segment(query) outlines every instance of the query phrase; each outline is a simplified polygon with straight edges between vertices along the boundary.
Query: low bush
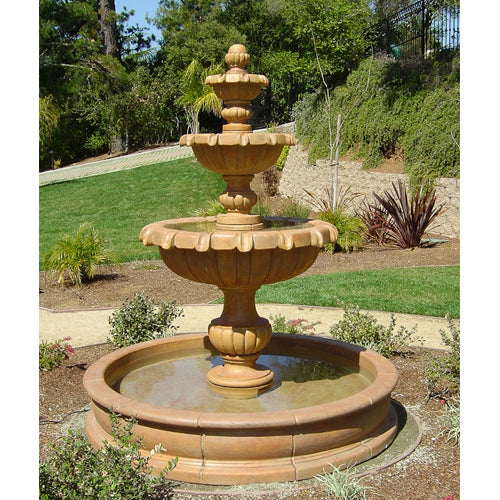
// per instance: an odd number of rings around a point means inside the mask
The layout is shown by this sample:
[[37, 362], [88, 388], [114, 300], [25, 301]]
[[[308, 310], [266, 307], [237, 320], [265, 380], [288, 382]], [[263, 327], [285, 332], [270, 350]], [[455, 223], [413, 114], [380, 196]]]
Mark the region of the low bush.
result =
[[451, 441], [457, 445], [460, 443], [460, 403], [459, 399], [453, 399], [453, 402], [448, 402], [442, 399], [442, 402], [445, 406], [445, 413], [441, 419], [443, 426], [443, 430], [438, 434], [445, 437], [446, 441]]
[[460, 331], [456, 323], [448, 316], [447, 317], [450, 332], [449, 336], [444, 330], [440, 330], [441, 337], [443, 342], [450, 349], [444, 355], [428, 364], [425, 369], [424, 372], [429, 398], [438, 398], [445, 399], [452, 398], [458, 394], [460, 389]]
[[198, 208], [194, 212], [194, 216], [205, 217], [212, 216], [216, 216], [219, 214], [224, 214], [226, 211], [224, 207], [217, 198], [213, 200], [210, 200]]
[[309, 335], [315, 335], [315, 329], [314, 327], [317, 323], [310, 324], [307, 320], [302, 318], [294, 319], [287, 320], [285, 316], [280, 314], [275, 317], [274, 316], [270, 316], [272, 326], [272, 330], [276, 332], [283, 333]]
[[[151, 476], [150, 457], [144, 457], [140, 454], [142, 439], [133, 439], [131, 430], [136, 423], [135, 419], [125, 420], [125, 426], [114, 412], [109, 416], [111, 420], [111, 433], [114, 440], [110, 443], [105, 441], [103, 448], [95, 449], [81, 433], [74, 433], [70, 430], [67, 436], [57, 445], [52, 445], [53, 451], [39, 467], [39, 498], [43, 500], [69, 499], [80, 500], [84, 498], [105, 500], [112, 499], [167, 499], [173, 497], [171, 485], [164, 476], [175, 467], [176, 460], [171, 461], [159, 477]], [[165, 449], [159, 444], [153, 451], [160, 452]]]
[[48, 251], [45, 255], [43, 261], [43, 266], [47, 273], [47, 277], [57, 276], [58, 283], [63, 283], [67, 277], [75, 285], [80, 285], [84, 282], [92, 279], [97, 272], [99, 265], [108, 265], [114, 262], [109, 246], [109, 241], [101, 238], [95, 228], [88, 221], [80, 225], [75, 236], [65, 235], [60, 235], [55, 243]]
[[281, 216], [285, 217], [296, 218], [300, 218], [304, 219], [308, 218], [310, 213], [310, 209], [296, 201], [293, 199], [289, 198], [284, 200], [280, 207], [279, 211]]
[[337, 228], [338, 235], [336, 244], [329, 243], [325, 245], [325, 250], [333, 254], [336, 248], [346, 252], [359, 249], [363, 247], [365, 243], [366, 226], [362, 220], [356, 216], [351, 214], [341, 207], [330, 211], [325, 211], [318, 214], [319, 219], [332, 224]]
[[181, 308], [177, 307], [176, 303], [163, 302], [159, 304], [155, 304], [154, 300], [148, 297], [144, 294], [136, 294], [132, 300], [127, 299], [121, 307], [121, 308], [113, 312], [108, 321], [111, 327], [107, 341], [120, 348], [137, 343], [173, 335], [178, 328], [172, 324], [175, 319], [182, 316], [183, 312]]
[[289, 145], [285, 145], [275, 165], [278, 171], [282, 171], [284, 167], [290, 150], [290, 146]]
[[43, 341], [39, 345], [39, 369], [46, 371], [61, 365], [64, 359], [68, 359], [70, 354], [75, 354], [74, 350], [68, 342], [72, 338], [68, 336], [61, 339], [59, 339], [53, 342]]
[[335, 339], [346, 342], [355, 344], [372, 350], [386, 357], [392, 355], [406, 347], [412, 342], [421, 340], [415, 336], [416, 328], [416, 324], [410, 331], [401, 325], [396, 332], [394, 330], [396, 325], [395, 316], [391, 314], [390, 324], [386, 327], [376, 322], [378, 321], [367, 313], [362, 313], [358, 307], [354, 307], [342, 304], [344, 311], [344, 315], [342, 319], [330, 328], [330, 333]]

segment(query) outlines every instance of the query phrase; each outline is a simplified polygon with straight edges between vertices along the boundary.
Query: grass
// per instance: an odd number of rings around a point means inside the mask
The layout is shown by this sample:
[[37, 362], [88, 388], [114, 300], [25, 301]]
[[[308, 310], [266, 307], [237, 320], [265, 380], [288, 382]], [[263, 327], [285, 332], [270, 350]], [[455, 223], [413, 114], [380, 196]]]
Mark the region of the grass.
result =
[[103, 238], [110, 240], [114, 255], [119, 262], [159, 259], [157, 247], [145, 247], [139, 240], [139, 233], [145, 225], [156, 221], [192, 215], [195, 209], [219, 195], [223, 190], [225, 185], [221, 177], [203, 168], [195, 159], [187, 158], [138, 168], [44, 186], [39, 188], [39, 259], [41, 263], [44, 254], [55, 242], [60, 233], [74, 234], [83, 221], [91, 222]]
[[283, 282], [261, 286], [256, 295], [256, 303], [274, 303], [339, 307], [338, 300], [351, 305], [358, 305], [360, 309], [443, 317], [448, 313], [455, 319], [460, 318], [460, 266], [446, 266], [441, 267], [401, 268], [378, 270], [346, 272], [299, 277]]

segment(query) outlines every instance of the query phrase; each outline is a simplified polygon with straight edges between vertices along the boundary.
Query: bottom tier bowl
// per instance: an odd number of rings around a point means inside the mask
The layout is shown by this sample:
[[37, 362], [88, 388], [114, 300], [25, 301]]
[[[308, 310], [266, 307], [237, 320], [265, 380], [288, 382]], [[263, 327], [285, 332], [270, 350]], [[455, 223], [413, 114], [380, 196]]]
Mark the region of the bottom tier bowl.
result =
[[114, 352], [100, 359], [86, 371], [84, 385], [92, 400], [92, 407], [86, 422], [87, 435], [94, 447], [101, 447], [104, 440], [112, 442], [110, 416], [111, 410], [124, 419], [133, 417], [138, 421], [131, 432], [141, 438], [145, 457], [160, 443], [167, 451], [152, 456], [150, 463], [157, 474], [174, 458], [178, 456], [178, 464], [169, 475], [170, 479], [193, 483], [216, 485], [249, 484], [307, 479], [334, 466], [350, 466], [368, 460], [387, 448], [397, 433], [397, 418], [389, 397], [398, 380], [397, 371], [388, 360], [372, 351], [356, 346], [328, 339], [275, 333], [263, 353], [264, 361], [275, 372], [275, 382], [272, 389], [253, 399], [238, 400], [225, 397], [212, 391], [206, 381], [206, 372], [221, 361], [206, 334], [189, 334], [137, 344]]

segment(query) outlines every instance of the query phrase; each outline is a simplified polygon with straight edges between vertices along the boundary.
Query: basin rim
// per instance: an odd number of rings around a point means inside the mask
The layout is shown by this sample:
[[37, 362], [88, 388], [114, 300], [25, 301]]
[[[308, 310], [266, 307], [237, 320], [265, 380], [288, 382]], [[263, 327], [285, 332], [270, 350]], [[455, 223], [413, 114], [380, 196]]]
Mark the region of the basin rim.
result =
[[290, 222], [296, 224], [307, 223], [309, 227], [287, 228], [272, 231], [254, 230], [227, 230], [215, 229], [211, 231], [192, 231], [168, 227], [188, 223], [197, 223], [201, 222], [216, 223], [216, 217], [192, 217], [166, 220], [150, 223], [141, 230], [140, 239], [145, 246], [155, 245], [166, 250], [173, 248], [203, 252], [211, 250], [237, 250], [243, 252], [248, 252], [252, 250], [270, 250], [274, 249], [291, 250], [292, 248], [321, 247], [328, 243], [333, 243], [337, 240], [338, 232], [335, 226], [324, 221], [313, 219], [302, 219], [282, 217], [263, 217], [262, 221], [281, 222]]

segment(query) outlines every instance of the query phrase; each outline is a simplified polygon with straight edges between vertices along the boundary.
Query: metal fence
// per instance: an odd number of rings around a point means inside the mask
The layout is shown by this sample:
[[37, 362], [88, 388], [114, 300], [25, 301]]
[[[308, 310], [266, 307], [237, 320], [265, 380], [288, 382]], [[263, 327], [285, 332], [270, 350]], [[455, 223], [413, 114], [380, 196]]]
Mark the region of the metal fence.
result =
[[419, 55], [425, 57], [429, 57], [448, 50], [458, 50], [460, 46], [460, 5], [450, 6], [439, 0], [419, 0], [393, 14], [379, 22], [374, 27], [377, 50], [386, 52], [396, 57], [405, 57]]

